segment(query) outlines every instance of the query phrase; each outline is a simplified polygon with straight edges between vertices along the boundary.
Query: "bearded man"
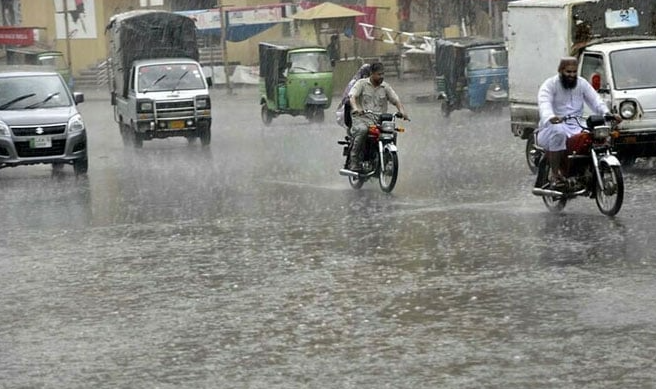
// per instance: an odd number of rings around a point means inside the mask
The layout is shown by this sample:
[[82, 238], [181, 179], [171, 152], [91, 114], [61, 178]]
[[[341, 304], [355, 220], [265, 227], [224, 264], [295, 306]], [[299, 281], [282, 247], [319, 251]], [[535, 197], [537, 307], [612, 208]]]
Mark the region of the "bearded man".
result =
[[[585, 103], [596, 115], [609, 115], [610, 111], [606, 104], [585, 78], [578, 77], [578, 60], [574, 57], [563, 57], [560, 62], [558, 69], [558, 74], [547, 79], [541, 86], [538, 93], [538, 104], [540, 120], [537, 143], [546, 150], [546, 154], [555, 181], [560, 182], [565, 179], [566, 171], [566, 143], [568, 138], [581, 132], [580, 126], [574, 121], [563, 121], [563, 117], [572, 115], [582, 117]], [[618, 123], [622, 120], [619, 115], [612, 115]]]

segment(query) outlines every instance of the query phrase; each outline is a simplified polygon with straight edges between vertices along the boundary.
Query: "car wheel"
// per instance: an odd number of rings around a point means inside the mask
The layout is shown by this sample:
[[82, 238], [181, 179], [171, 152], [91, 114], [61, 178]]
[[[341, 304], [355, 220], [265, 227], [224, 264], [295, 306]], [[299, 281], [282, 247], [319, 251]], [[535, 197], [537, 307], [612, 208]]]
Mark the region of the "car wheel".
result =
[[86, 174], [88, 170], [88, 159], [87, 157], [83, 157], [74, 161], [73, 165], [75, 174], [78, 175]]

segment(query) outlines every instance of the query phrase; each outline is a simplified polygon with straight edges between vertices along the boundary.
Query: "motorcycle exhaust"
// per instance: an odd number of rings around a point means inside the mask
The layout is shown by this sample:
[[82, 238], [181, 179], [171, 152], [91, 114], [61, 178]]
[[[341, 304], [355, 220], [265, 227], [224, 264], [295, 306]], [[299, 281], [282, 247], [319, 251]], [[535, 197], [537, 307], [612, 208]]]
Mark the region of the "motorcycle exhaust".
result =
[[357, 172], [356, 172], [346, 169], [343, 168], [339, 170], [339, 174], [343, 176], [359, 177], [357, 176], [361, 175]]
[[[533, 188], [532, 193], [537, 196], [561, 197], [565, 195], [563, 192], [552, 190], [540, 188]], [[583, 195], [585, 194], [587, 190], [586, 189], [582, 189], [580, 190], [569, 194], [567, 195], [571, 197]]]
[[532, 193], [537, 196], [544, 196], [557, 197], [561, 197], [565, 194], [559, 191], [552, 190], [540, 188], [532, 188]]

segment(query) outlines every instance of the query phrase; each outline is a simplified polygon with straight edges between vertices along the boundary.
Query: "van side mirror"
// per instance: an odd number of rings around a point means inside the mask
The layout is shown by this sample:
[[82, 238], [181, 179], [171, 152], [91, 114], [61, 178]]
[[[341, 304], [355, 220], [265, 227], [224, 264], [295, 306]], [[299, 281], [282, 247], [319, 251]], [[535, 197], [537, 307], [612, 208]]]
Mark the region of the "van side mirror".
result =
[[112, 91], [110, 97], [111, 105], [116, 105], [117, 101], [116, 103], [116, 92]]
[[206, 77], [206, 80], [208, 87], [212, 87], [213, 86], [213, 82], [212, 77]]

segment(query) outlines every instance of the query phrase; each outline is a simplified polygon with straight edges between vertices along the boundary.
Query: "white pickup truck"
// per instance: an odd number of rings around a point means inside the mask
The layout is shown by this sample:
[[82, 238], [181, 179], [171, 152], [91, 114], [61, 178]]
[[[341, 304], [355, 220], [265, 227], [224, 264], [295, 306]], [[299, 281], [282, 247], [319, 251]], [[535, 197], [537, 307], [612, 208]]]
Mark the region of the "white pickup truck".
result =
[[114, 15], [107, 27], [110, 38], [109, 51], [111, 102], [114, 107], [114, 115], [119, 127], [124, 143], [140, 148], [144, 140], [173, 137], [185, 137], [191, 141], [199, 138], [204, 146], [211, 144], [211, 103], [208, 88], [211, 84], [211, 79], [205, 77], [198, 61], [199, 56], [197, 47], [195, 22], [186, 16], [164, 11], [137, 10]]

